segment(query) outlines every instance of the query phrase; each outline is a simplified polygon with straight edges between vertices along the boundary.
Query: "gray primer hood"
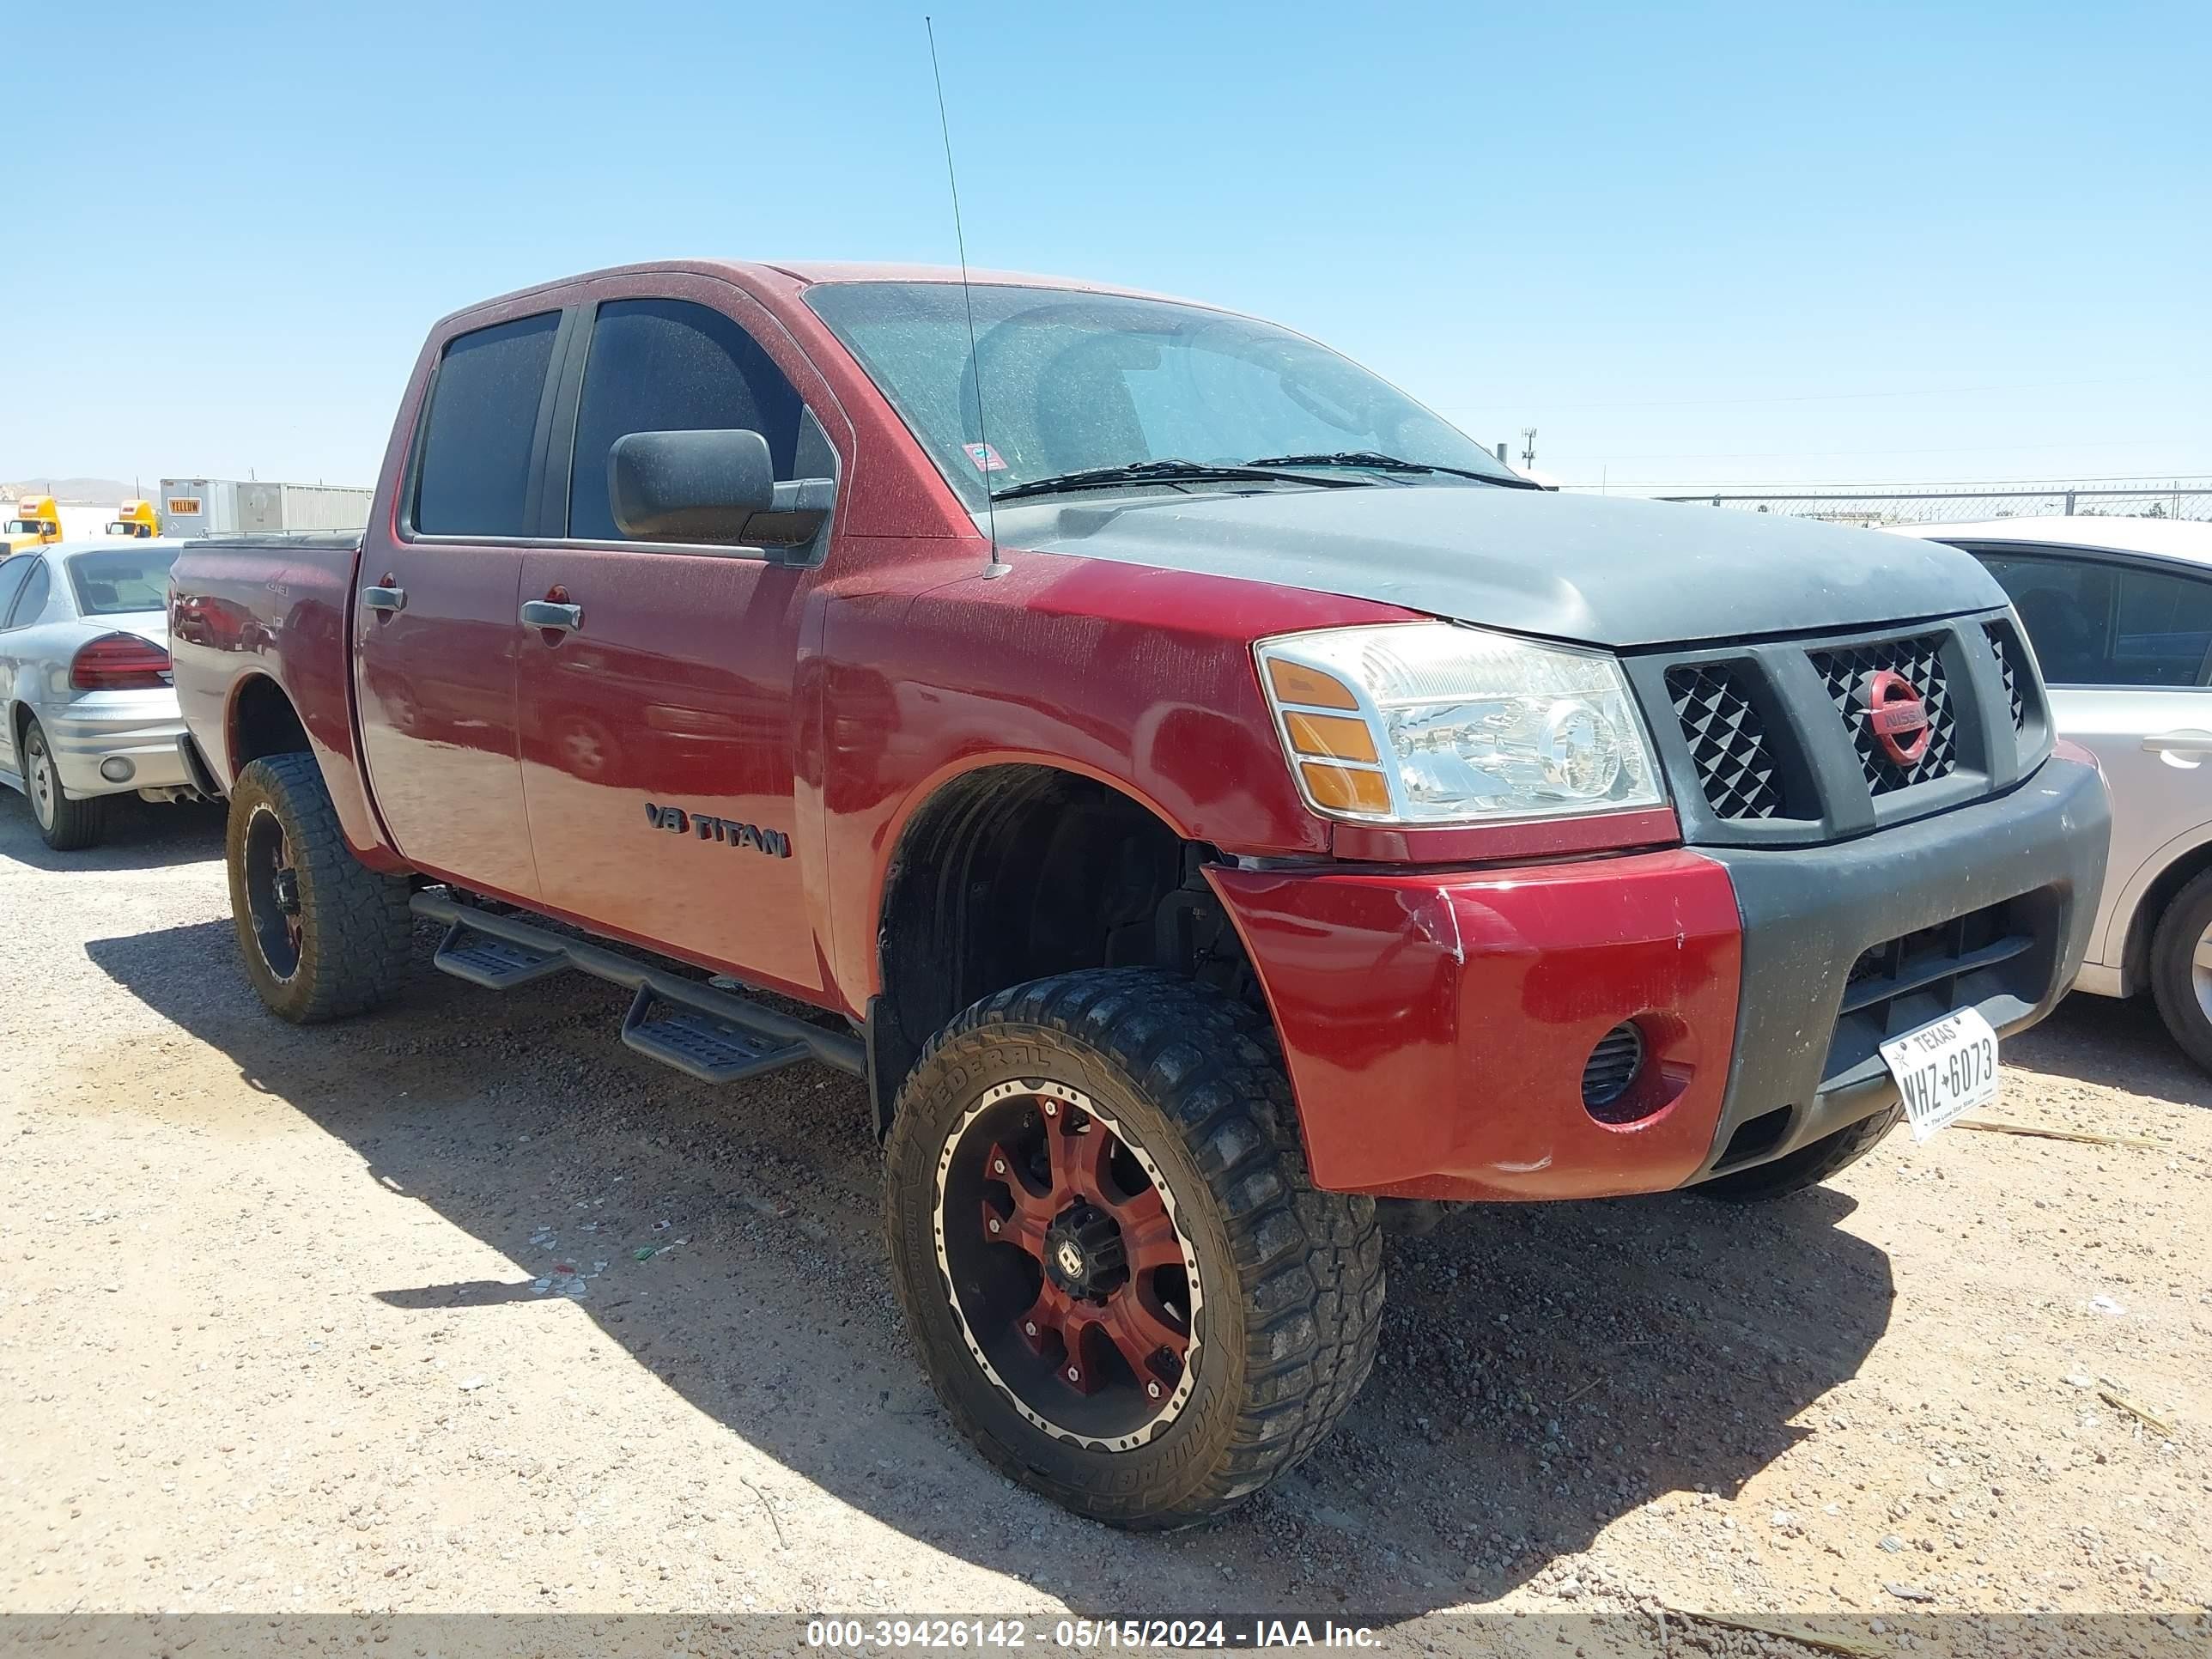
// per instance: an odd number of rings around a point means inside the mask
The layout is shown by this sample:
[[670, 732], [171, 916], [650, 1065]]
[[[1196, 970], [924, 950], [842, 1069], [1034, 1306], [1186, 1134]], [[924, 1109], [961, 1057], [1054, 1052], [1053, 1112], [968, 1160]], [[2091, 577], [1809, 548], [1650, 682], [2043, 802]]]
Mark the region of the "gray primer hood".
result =
[[1970, 556], [1936, 543], [1784, 517], [1698, 506], [1493, 487], [1379, 485], [1369, 488], [1206, 495], [1158, 492], [1112, 501], [1079, 497], [1000, 508], [998, 532], [1006, 546], [1271, 583], [1365, 599], [1528, 635], [1619, 647], [1867, 626], [1999, 606], [2004, 594]]

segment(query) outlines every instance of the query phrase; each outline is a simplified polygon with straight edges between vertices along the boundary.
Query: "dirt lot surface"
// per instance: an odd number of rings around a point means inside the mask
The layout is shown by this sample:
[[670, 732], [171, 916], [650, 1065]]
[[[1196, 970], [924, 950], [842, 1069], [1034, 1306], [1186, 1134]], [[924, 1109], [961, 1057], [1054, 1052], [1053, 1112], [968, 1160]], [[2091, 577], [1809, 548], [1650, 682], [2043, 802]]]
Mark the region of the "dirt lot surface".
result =
[[991, 1474], [944, 1425], [897, 1322], [878, 1238], [877, 1158], [858, 1084], [811, 1067], [713, 1091], [619, 1047], [623, 993], [575, 975], [501, 999], [434, 973], [428, 957], [399, 1006], [344, 1026], [297, 1031], [263, 1014], [235, 962], [213, 811], [137, 812], [95, 853], [49, 854], [17, 795], [0, 793], [0, 1384], [8, 1405], [0, 1497], [0, 1610], [1011, 1611], [1321, 1606], [1404, 1620], [1469, 1607], [1905, 1615], [1932, 1610], [2188, 1612], [2212, 1599], [2212, 1082], [2185, 1066], [2146, 1011], [2079, 998], [2009, 1049], [2003, 1118], [2156, 1143], [2113, 1146], [1952, 1130], [1917, 1148], [1900, 1133], [1828, 1189], [1753, 1211], [1683, 1197], [1474, 1212], [1389, 1250], [1390, 1304], [1377, 1371], [1337, 1434], [1294, 1475], [1215, 1528], [1162, 1539], [1125, 1536], [1073, 1519]]

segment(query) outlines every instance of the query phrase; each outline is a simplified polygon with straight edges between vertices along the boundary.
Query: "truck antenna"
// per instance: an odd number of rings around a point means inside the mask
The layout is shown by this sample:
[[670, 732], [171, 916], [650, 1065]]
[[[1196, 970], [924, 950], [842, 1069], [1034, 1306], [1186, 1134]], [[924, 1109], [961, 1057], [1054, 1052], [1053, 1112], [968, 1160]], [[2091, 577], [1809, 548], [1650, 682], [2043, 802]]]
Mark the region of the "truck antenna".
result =
[[988, 443], [982, 382], [954, 161], [932, 19], [926, 14], [925, 20], [947, 166], [970, 352], [970, 375], [975, 385], [980, 443], [974, 457], [984, 486], [990, 556], [982, 574], [988, 579], [1008, 574], [1012, 568], [1000, 561], [995, 525], [995, 495], [990, 479], [997, 459]]

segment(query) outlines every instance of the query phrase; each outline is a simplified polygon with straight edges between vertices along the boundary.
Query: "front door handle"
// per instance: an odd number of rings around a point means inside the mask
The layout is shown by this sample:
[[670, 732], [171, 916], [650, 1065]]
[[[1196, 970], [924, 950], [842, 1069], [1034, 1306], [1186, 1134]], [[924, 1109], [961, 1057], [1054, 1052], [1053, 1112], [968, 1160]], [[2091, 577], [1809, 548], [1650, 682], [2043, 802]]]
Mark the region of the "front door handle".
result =
[[382, 585], [366, 587], [361, 592], [362, 602], [367, 609], [387, 613], [397, 612], [404, 609], [407, 598], [404, 588], [397, 586]]
[[530, 600], [523, 603], [520, 608], [520, 621], [529, 626], [566, 632], [580, 629], [581, 623], [581, 608], [579, 605], [543, 600]]
[[2146, 751], [2160, 755], [2202, 756], [2212, 750], [2212, 732], [2184, 729], [2145, 736], [2140, 746]]

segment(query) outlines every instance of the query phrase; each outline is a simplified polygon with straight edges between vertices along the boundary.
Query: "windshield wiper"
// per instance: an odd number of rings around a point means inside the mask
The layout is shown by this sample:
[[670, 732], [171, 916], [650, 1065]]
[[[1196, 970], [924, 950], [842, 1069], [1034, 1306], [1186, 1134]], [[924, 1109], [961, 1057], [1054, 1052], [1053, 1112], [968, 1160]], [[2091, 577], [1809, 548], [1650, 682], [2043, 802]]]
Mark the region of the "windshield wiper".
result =
[[1260, 458], [1246, 464], [1251, 466], [1266, 468], [1330, 467], [1423, 474], [1446, 473], [1503, 487], [1540, 489], [1534, 481], [1513, 476], [1502, 476], [1445, 465], [1419, 463], [1370, 450]]
[[1003, 501], [1064, 491], [1103, 488], [1129, 483], [1237, 482], [1250, 481], [1287, 483], [1328, 487], [1358, 486], [1360, 480], [1313, 478], [1254, 465], [1208, 464], [1178, 459], [1164, 459], [1072, 471], [1024, 483], [994, 493], [992, 500]]

